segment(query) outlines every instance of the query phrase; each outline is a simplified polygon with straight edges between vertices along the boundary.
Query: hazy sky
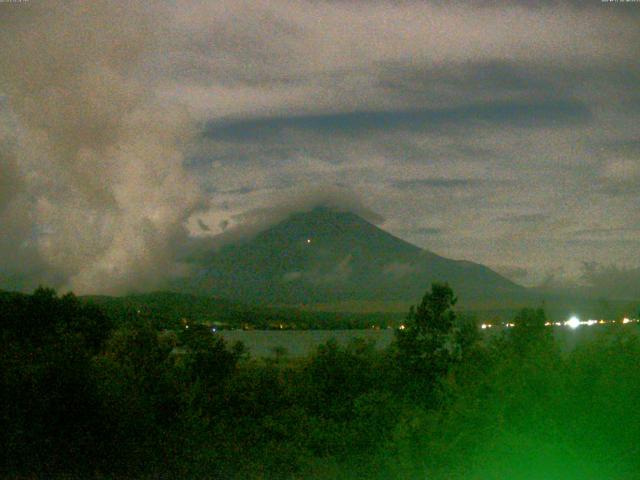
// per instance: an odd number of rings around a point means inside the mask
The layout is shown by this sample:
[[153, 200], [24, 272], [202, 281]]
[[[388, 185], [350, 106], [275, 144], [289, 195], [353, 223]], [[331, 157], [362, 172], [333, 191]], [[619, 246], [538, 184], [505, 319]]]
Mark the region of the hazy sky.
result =
[[221, 0], [213, 2], [51, 2], [32, 1], [0, 4], [0, 217], [0, 285], [29, 285], [37, 279], [80, 291], [121, 291], [185, 271], [177, 259], [189, 235], [213, 235], [244, 221], [247, 212], [275, 204], [305, 205], [325, 197], [367, 207], [382, 216], [379, 225], [400, 237], [445, 256], [481, 262], [524, 284], [534, 284], [550, 274], [577, 279], [583, 261], [631, 269], [640, 264], [640, 3], [585, 1], [347, 1]]

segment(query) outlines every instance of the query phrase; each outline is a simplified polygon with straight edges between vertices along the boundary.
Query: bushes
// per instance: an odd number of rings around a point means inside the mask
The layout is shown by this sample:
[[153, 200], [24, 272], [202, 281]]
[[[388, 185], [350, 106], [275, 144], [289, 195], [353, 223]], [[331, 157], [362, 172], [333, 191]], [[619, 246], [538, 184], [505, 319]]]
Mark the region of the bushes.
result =
[[101, 349], [104, 340], [109, 334], [109, 321], [99, 311], [81, 305], [72, 294], [58, 299], [52, 290], [39, 289], [31, 296], [16, 295], [4, 296], [0, 301], [0, 401], [0, 448], [3, 455], [0, 472], [9, 475], [28, 474], [34, 472], [53, 474], [60, 472], [90, 472], [94, 467], [81, 459], [99, 457], [103, 444], [98, 394], [90, 363], [91, 356]]
[[380, 351], [359, 340], [344, 346], [328, 341], [305, 359], [250, 359], [239, 345], [231, 349], [207, 330], [193, 326], [178, 333], [159, 332], [154, 325], [133, 316], [114, 330], [99, 310], [81, 305], [74, 296], [56, 297], [52, 291], [40, 290], [33, 296], [13, 296], [0, 298], [0, 333], [4, 348], [0, 352], [0, 423], [3, 476], [148, 477], [246, 479], [367, 479], [633, 478], [639, 466], [640, 415], [634, 404], [640, 396], [640, 341], [625, 328], [613, 329], [563, 355], [545, 328], [543, 311], [523, 311], [515, 318], [516, 328], [489, 341], [479, 341], [471, 321], [459, 322], [452, 314], [453, 296], [445, 289], [430, 291], [412, 319], [416, 322], [388, 351]]

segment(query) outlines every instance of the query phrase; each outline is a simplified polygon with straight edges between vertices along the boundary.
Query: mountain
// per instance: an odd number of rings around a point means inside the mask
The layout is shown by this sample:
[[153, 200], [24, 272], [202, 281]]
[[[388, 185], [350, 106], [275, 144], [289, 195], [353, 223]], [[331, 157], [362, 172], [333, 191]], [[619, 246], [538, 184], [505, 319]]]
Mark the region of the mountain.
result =
[[448, 281], [464, 304], [523, 297], [527, 293], [525, 289], [486, 267], [472, 262], [448, 259], [413, 245], [384, 231], [356, 214], [327, 207], [318, 207], [308, 212], [298, 213], [248, 239], [228, 245], [208, 254], [201, 261], [201, 268], [197, 278], [191, 278], [182, 287], [188, 291], [263, 304], [298, 305], [335, 304], [341, 302], [417, 302], [434, 281]]

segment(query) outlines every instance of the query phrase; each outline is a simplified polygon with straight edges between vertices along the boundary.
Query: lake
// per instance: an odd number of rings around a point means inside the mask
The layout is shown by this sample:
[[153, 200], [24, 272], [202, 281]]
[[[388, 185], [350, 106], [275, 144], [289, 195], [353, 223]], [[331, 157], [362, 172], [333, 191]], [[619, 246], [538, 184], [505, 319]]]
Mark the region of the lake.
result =
[[310, 353], [320, 345], [333, 338], [341, 345], [345, 345], [353, 338], [374, 342], [377, 348], [383, 349], [390, 344], [394, 336], [394, 330], [390, 329], [378, 330], [369, 329], [365, 330], [224, 330], [217, 333], [230, 344], [239, 341], [243, 342], [253, 356], [261, 357], [272, 356], [275, 348], [283, 347], [289, 356], [304, 356]]
[[[388, 346], [394, 338], [394, 329], [384, 329], [378, 330], [368, 329], [366, 330], [224, 330], [215, 334], [221, 336], [230, 344], [239, 341], [243, 342], [253, 357], [264, 357], [273, 356], [276, 348], [284, 348], [288, 356], [297, 357], [304, 356], [312, 352], [320, 345], [333, 338], [341, 345], [345, 345], [353, 338], [374, 342], [376, 347], [382, 349]], [[584, 326], [572, 331], [567, 327], [553, 327], [555, 337], [563, 351], [573, 350], [577, 344], [592, 341], [600, 335], [616, 327], [594, 325], [590, 327]], [[482, 335], [486, 338], [500, 333], [504, 329], [498, 328], [482, 331]], [[623, 326], [624, 330], [637, 335], [639, 330], [635, 325]]]

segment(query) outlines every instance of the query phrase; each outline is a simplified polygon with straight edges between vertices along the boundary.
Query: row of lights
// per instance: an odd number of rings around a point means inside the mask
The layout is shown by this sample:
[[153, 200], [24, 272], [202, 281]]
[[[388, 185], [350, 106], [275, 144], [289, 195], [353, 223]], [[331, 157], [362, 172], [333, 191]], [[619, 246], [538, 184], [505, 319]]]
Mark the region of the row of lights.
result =
[[[639, 323], [640, 319], [631, 319], [627, 317], [623, 318], [621, 321], [611, 320], [596, 320], [590, 319], [582, 322], [577, 316], [573, 316], [564, 322], [546, 322], [544, 326], [566, 326], [572, 329], [575, 329], [583, 325], [587, 326], [619, 323], [625, 324], [634, 323]], [[489, 323], [483, 323], [480, 328], [484, 330], [497, 326]], [[516, 325], [513, 323], [499, 324], [498, 326], [503, 326], [510, 329]]]
[[581, 321], [577, 316], [573, 316], [563, 324], [569, 327], [575, 329], [582, 325], [591, 326], [597, 324], [610, 324], [621, 323], [623, 324], [636, 323], [640, 322], [640, 319], [631, 319], [625, 316], [621, 321], [612, 320], [608, 321], [604, 320], [597, 320], [589, 319], [591, 320]]
[[[510, 328], [515, 327], [515, 323], [509, 323], [497, 325], [492, 324], [488, 323], [484, 323], [482, 324], [481, 325], [481, 329], [488, 329], [496, 327], [503, 327]], [[544, 325], [548, 325], [548, 321], [547, 323]]]
[[[545, 322], [544, 326], [567, 326], [573, 329], [575, 329], [582, 325], [590, 326], [598, 324], [614, 324], [619, 322], [612, 320], [595, 320], [591, 319], [586, 321], [581, 321], [577, 316], [572, 316], [570, 319], [564, 322]], [[619, 323], [625, 324], [634, 323], [640, 323], [640, 319], [632, 319], [625, 317]], [[497, 326], [489, 323], [483, 323], [480, 328], [484, 330]], [[498, 326], [503, 326], [507, 328], [515, 327], [514, 323], [499, 324]], [[406, 326], [402, 323], [398, 330], [405, 330]], [[216, 333], [218, 328], [212, 327], [211, 329], [212, 333]], [[284, 327], [281, 323], [278, 328], [283, 329]], [[185, 324], [185, 329], [189, 329], [189, 325]]]

